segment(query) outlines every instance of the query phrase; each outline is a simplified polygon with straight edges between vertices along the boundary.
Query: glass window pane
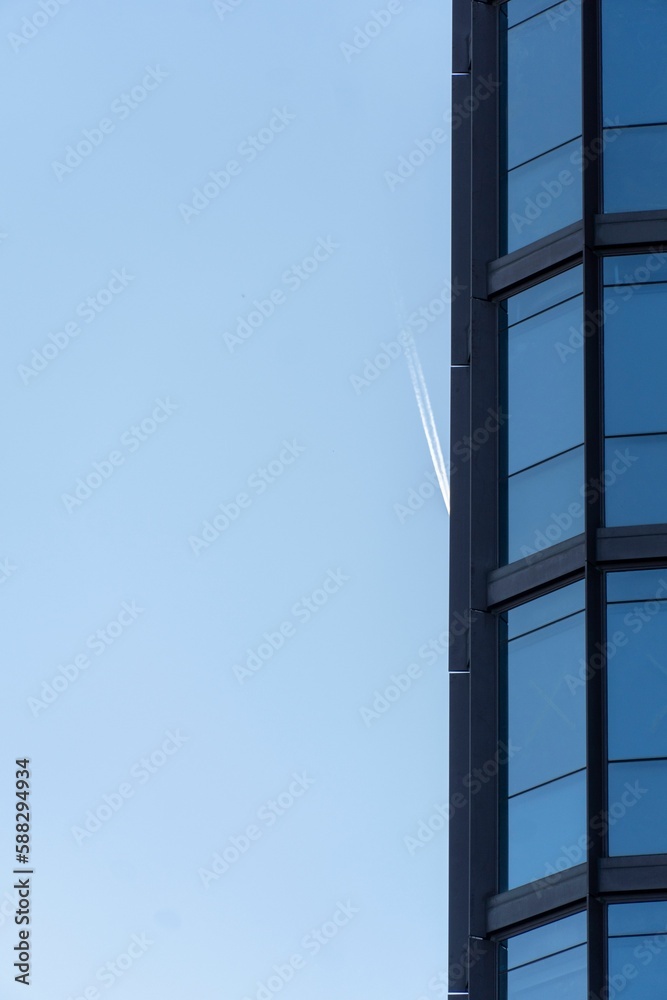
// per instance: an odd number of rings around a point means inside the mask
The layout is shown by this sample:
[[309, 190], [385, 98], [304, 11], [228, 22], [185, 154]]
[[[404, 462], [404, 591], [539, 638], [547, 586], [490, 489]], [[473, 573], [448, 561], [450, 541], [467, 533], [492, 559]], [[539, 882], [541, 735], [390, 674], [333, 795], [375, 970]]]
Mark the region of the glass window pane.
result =
[[667, 929], [667, 901], [650, 901], [643, 903], [621, 904], [613, 904], [608, 906], [608, 931], [610, 936], [653, 934], [663, 931]]
[[582, 217], [581, 172], [582, 155], [580, 140], [576, 139], [510, 171], [508, 175], [508, 201], [507, 252], [511, 252], [578, 221]]
[[608, 657], [609, 760], [625, 760], [629, 758], [667, 757], [667, 602], [663, 601], [609, 605], [607, 639], [610, 649]]
[[508, 741], [510, 746], [521, 748], [508, 761], [508, 790], [511, 795], [571, 772], [585, 766], [585, 686], [578, 677], [585, 654], [584, 643], [584, 614], [578, 613], [508, 643], [507, 664]]
[[583, 609], [585, 599], [584, 580], [564, 587], [512, 609], [507, 613], [508, 631], [508, 638], [512, 639], [520, 635], [538, 628]]
[[618, 804], [618, 817], [610, 816], [614, 821], [609, 828], [609, 851], [612, 856], [667, 853], [667, 761], [661, 760], [610, 764], [609, 769], [609, 803]]
[[557, 346], [567, 343], [573, 332], [582, 334], [582, 298], [578, 296], [510, 328], [507, 335], [508, 423], [508, 474], [513, 473], [577, 446], [583, 439], [583, 350], [564, 356]]
[[606, 213], [657, 210], [667, 207], [667, 188], [665, 184], [667, 173], [667, 125], [658, 125], [649, 127], [622, 128], [605, 147], [604, 160], [604, 208]]
[[[561, 273], [550, 279], [539, 283], [507, 300], [507, 306], [508, 324], [511, 326], [526, 319], [582, 292], [583, 280], [583, 270], [580, 265]], [[667, 255], [664, 256], [667, 263]]]
[[555, 872], [584, 862], [586, 858], [585, 772], [581, 771], [511, 798], [509, 802], [508, 825], [508, 889], [551, 875]]
[[510, 26], [514, 25], [550, 7], [558, 6], [558, 0], [509, 0], [506, 7], [508, 22]]
[[508, 527], [508, 562], [520, 559], [583, 532], [584, 528], [583, 479], [583, 447], [578, 448], [511, 477], [507, 481]]
[[611, 526], [667, 523], [667, 434], [657, 434], [645, 437], [621, 437], [608, 440], [606, 446], [606, 469], [611, 480], [605, 491], [606, 523]]
[[[508, 170], [581, 135], [580, 10], [568, 0], [552, 9], [509, 29], [507, 40], [507, 76]], [[570, 16], [561, 17], [566, 8]]]
[[609, 938], [609, 973], [611, 989], [610, 996], [620, 995], [622, 990], [623, 1000], [664, 1000], [667, 980], [667, 939], [664, 933], [643, 939], [636, 937], [625, 938], [619, 937]]
[[667, 598], [667, 569], [624, 572], [616, 572], [607, 574], [607, 598], [609, 602], [663, 599]]
[[[614, 257], [605, 257], [603, 263], [605, 285], [630, 284], [667, 281], [667, 254], [656, 252], [649, 254], [622, 255]], [[621, 294], [621, 300], [627, 301], [627, 291]]]
[[605, 323], [605, 431], [607, 435], [643, 434], [667, 430], [667, 395], [665, 387], [665, 374], [667, 370], [667, 338], [665, 326], [665, 316], [667, 312], [667, 284], [645, 284], [638, 287], [625, 287], [619, 291], [627, 296], [624, 302], [618, 297], [609, 308]]
[[603, 76], [604, 114], [623, 125], [665, 122], [667, 112], [667, 4], [660, 0], [603, 0], [602, 6], [603, 22], [602, 40], [603, 44]]
[[587, 950], [585, 946], [580, 946], [507, 973], [507, 1000], [587, 1000]]
[[511, 969], [573, 947], [586, 941], [587, 930], [586, 923], [586, 913], [583, 911], [563, 919], [555, 921], [527, 932], [508, 939], [506, 943], [507, 953], [507, 968]]

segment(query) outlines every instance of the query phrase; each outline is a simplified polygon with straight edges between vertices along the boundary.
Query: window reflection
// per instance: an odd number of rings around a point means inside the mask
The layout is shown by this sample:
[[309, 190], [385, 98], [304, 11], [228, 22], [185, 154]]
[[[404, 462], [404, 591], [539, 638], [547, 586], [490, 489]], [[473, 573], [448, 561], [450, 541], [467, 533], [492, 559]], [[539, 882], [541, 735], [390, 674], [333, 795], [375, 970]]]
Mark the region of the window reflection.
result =
[[502, 996], [508, 1000], [585, 1000], [587, 993], [586, 914], [581, 912], [508, 939], [503, 948]]
[[507, 233], [506, 250], [510, 252], [577, 221], [581, 216], [581, 56], [580, 9], [569, 0], [556, 4], [530, 0], [510, 0], [507, 5], [506, 56], [507, 73], [506, 104]]
[[607, 648], [608, 745], [609, 763], [609, 850], [612, 855], [667, 853], [667, 569], [657, 571], [608, 574]]
[[[507, 705], [502, 727], [510, 751], [505, 776], [507, 815], [506, 879], [509, 889], [585, 861], [585, 686], [580, 676], [584, 650], [584, 583], [573, 584], [507, 612], [503, 703]], [[564, 845], [571, 848], [562, 859]]]
[[662, 901], [652, 901], [643, 903], [613, 904], [608, 907], [608, 957], [609, 995], [622, 994], [625, 1000], [664, 1000], [667, 975], [667, 903]]
[[503, 398], [508, 418], [503, 433], [503, 495], [507, 517], [506, 560], [514, 561], [584, 531], [583, 474], [583, 431], [582, 270], [577, 267], [510, 298], [507, 303], [507, 328], [502, 339]]
[[609, 525], [651, 524], [667, 521], [667, 408], [665, 404], [664, 373], [667, 368], [667, 340], [664, 335], [664, 317], [667, 306], [667, 254], [658, 253], [649, 255], [633, 255], [611, 258], [605, 262], [605, 314], [604, 347], [606, 465], [606, 520]]

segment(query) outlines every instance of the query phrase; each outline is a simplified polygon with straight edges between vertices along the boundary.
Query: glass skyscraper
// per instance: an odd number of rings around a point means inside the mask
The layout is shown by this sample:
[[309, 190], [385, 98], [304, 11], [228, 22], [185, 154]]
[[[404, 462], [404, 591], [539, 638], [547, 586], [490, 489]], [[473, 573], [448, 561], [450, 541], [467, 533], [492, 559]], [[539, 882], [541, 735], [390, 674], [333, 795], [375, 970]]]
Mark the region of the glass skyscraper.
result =
[[453, 103], [453, 286], [461, 290], [452, 305], [451, 621], [469, 623], [451, 632], [450, 995], [487, 1000], [663, 1000], [667, 993], [667, 0], [454, 0]]

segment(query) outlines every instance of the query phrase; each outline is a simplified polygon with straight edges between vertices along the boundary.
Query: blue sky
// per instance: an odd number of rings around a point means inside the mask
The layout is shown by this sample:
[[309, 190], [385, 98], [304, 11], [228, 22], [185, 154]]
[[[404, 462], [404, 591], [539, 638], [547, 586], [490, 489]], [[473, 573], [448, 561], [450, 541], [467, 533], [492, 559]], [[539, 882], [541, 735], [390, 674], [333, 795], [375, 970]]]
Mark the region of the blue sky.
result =
[[[438, 145], [398, 184], [391, 176], [443, 119], [449, 105], [450, 10], [437, 0], [392, 0], [391, 4], [182, 0], [6, 1], [1, 14], [4, 157], [0, 221], [2, 466], [4, 474], [0, 599], [5, 666], [0, 980], [8, 996], [20, 995], [12, 969], [13, 761], [32, 758], [33, 999], [71, 998], [241, 1000], [280, 993], [290, 1000], [415, 1000], [439, 995], [433, 978], [446, 967], [446, 832], [412, 852], [405, 843], [446, 799], [446, 658], [418, 652], [447, 625], [448, 522], [399, 333], [411, 330], [446, 460], [448, 435], [448, 311], [428, 305], [446, 301], [449, 272], [449, 142]], [[225, 850], [232, 863], [217, 875], [213, 867]]]

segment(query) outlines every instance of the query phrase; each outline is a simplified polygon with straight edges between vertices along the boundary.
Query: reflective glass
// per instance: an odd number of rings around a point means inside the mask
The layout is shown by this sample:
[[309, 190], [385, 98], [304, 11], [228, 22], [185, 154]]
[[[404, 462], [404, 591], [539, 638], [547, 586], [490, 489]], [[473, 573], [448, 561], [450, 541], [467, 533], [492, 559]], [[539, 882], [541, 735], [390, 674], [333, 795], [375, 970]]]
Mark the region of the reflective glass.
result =
[[610, 936], [653, 934], [667, 929], [667, 901], [650, 901], [644, 903], [622, 904], [613, 904], [608, 906], [608, 932]]
[[664, 180], [667, 175], [667, 125], [656, 125], [643, 127], [623, 128], [606, 147], [604, 155], [604, 209], [606, 213], [657, 210], [667, 207], [667, 187]]
[[585, 946], [579, 946], [507, 973], [507, 1000], [587, 1000], [587, 950]]
[[667, 430], [667, 394], [665, 384], [667, 369], [667, 337], [665, 333], [665, 316], [667, 312], [667, 284], [643, 284], [637, 287], [625, 286], [617, 290], [626, 300], [617, 297], [609, 304], [605, 324], [605, 431], [607, 435], [643, 434]]
[[582, 217], [581, 172], [582, 156], [580, 139], [576, 139], [510, 171], [508, 177], [507, 209], [508, 213], [507, 232], [507, 252], [511, 252], [578, 221]]
[[569, 269], [546, 281], [541, 282], [507, 300], [507, 310], [508, 322], [510, 326], [524, 320], [557, 304], [573, 297], [582, 292], [583, 270], [581, 266]]
[[521, 749], [510, 758], [508, 765], [508, 790], [511, 795], [571, 772], [585, 766], [585, 685], [577, 678], [584, 655], [584, 614], [579, 613], [513, 640], [508, 645], [507, 662], [508, 744]]
[[652, 436], [619, 437], [608, 440], [606, 444], [606, 466], [609, 484], [605, 490], [606, 523], [611, 526], [667, 523], [667, 434], [657, 434]]
[[643, 757], [667, 757], [667, 602], [650, 600], [643, 603], [609, 605], [607, 639], [611, 649], [608, 658], [609, 760]]
[[579, 610], [583, 610], [585, 598], [584, 583], [583, 580], [562, 588], [512, 609], [507, 613], [508, 631], [508, 638], [512, 639], [518, 636], [570, 615]]
[[607, 574], [607, 598], [608, 602], [664, 599], [667, 595], [667, 569], [663, 569], [622, 572], [614, 572]]
[[507, 479], [508, 528], [507, 557], [509, 562], [522, 558], [576, 535], [584, 531], [583, 471], [583, 448], [579, 447]]
[[[664, 1000], [667, 980], [667, 940], [664, 933], [644, 938], [632, 937], [628, 938], [616, 937], [609, 939], [609, 969], [610, 983], [622, 988], [623, 1000]], [[621, 991], [612, 985], [612, 997]]]
[[582, 334], [582, 298], [578, 296], [510, 328], [507, 335], [508, 425], [508, 473], [513, 473], [577, 446], [583, 441], [583, 350], [564, 355], [558, 346], [567, 343], [573, 332]]
[[546, 924], [535, 929], [508, 939], [506, 943], [507, 967], [510, 970], [516, 967], [573, 947], [586, 941], [586, 913], [582, 911], [569, 917]]
[[585, 772], [581, 771], [508, 799], [508, 889], [551, 875], [556, 871], [584, 862], [586, 858]]
[[[507, 39], [507, 66], [508, 170], [576, 138], [581, 132], [580, 10], [567, 1], [509, 29]], [[543, 173], [544, 178], [549, 180], [549, 173]]]
[[510, 0], [505, 6], [509, 25], [512, 26], [551, 7], [558, 6], [558, 0]]
[[662, 0], [602, 0], [603, 80], [604, 114], [623, 125], [665, 122], [667, 110], [667, 4]]
[[[636, 284], [667, 281], [667, 253], [654, 252], [649, 254], [636, 254], [605, 257], [603, 263], [605, 285]], [[627, 301], [628, 293], [624, 292], [619, 294], [622, 301]]]
[[609, 851], [612, 856], [667, 853], [667, 760], [652, 760], [609, 764], [609, 801], [616, 806], [617, 814], [610, 809]]

